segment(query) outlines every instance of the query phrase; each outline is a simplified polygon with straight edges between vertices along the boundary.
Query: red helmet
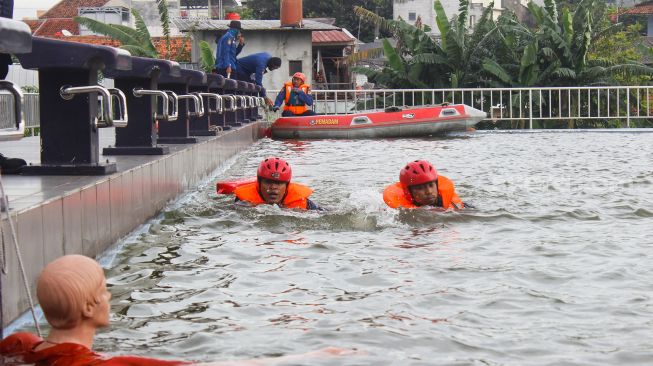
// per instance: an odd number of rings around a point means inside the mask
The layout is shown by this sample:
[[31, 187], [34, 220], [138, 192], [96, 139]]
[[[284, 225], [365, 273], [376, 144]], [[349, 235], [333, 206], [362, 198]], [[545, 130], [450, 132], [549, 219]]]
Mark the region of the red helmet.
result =
[[304, 84], [306, 81], [306, 77], [303, 73], [299, 72], [297, 72], [291, 77], [293, 78], [297, 78], [301, 79]]
[[438, 175], [437, 171], [427, 160], [416, 160], [407, 164], [400, 172], [400, 181], [405, 193], [409, 195], [408, 187], [410, 186], [422, 184], [438, 180]]
[[257, 178], [263, 178], [276, 181], [284, 182], [288, 183], [291, 179], [292, 173], [290, 165], [284, 160], [276, 157], [269, 157], [262, 161], [259, 166], [257, 173]]

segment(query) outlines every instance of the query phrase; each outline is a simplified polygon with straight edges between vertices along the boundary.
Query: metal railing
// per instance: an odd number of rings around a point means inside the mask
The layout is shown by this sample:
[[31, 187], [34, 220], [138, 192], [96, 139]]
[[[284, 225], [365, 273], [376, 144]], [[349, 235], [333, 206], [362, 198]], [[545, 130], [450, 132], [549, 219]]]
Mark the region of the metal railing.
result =
[[[314, 101], [313, 110], [319, 114], [348, 114], [374, 110], [382, 110], [392, 106], [413, 107], [442, 104], [442, 103], [465, 104], [488, 113], [487, 120], [498, 121], [518, 121], [532, 129], [534, 121], [604, 120], [617, 119], [625, 121], [627, 127], [631, 127], [631, 119], [653, 119], [653, 86], [607, 86], [605, 87], [559, 87], [537, 88], [514, 88], [426, 89], [344, 90], [312, 90]], [[274, 99], [274, 94], [268, 96]]]
[[[523, 123], [524, 127], [533, 128], [534, 121], [597, 120], [618, 119], [624, 121], [627, 127], [631, 127], [631, 121], [638, 119], [653, 119], [653, 86], [611, 86], [609, 87], [586, 87], [514, 88], [500, 89], [496, 88], [480, 89], [407, 89], [363, 90], [313, 90], [314, 104], [313, 110], [319, 114], [348, 114], [374, 110], [383, 110], [391, 106], [414, 107], [446, 103], [465, 104], [486, 112], [490, 121], [513, 121]], [[26, 128], [34, 128], [40, 125], [38, 94], [32, 93], [24, 93], [25, 103], [24, 108]], [[0, 127], [10, 127], [14, 120], [13, 111], [13, 96], [9, 94], [0, 94]], [[276, 92], [272, 91], [267, 94], [273, 101], [276, 96]]]
[[[25, 128], [32, 128], [39, 127], [40, 123], [39, 98], [39, 93], [24, 93], [24, 100], [23, 111], [25, 119]], [[12, 126], [15, 118], [13, 105], [14, 101], [13, 96], [10, 94], [0, 93], [0, 128], [7, 128]]]

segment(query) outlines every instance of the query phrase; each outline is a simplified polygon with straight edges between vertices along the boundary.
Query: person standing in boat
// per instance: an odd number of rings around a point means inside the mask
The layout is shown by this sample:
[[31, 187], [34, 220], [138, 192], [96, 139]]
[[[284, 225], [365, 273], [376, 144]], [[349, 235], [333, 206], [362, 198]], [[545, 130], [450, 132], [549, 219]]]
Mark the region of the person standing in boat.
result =
[[261, 162], [257, 171], [257, 178], [255, 182], [247, 183], [235, 188], [233, 192], [236, 196], [236, 202], [246, 202], [251, 205], [268, 204], [275, 204], [285, 208], [301, 209], [308, 210], [321, 210], [318, 206], [308, 198], [314, 192], [310, 187], [295, 183], [291, 183], [292, 171], [290, 166], [285, 160], [275, 157], [269, 157]]
[[[268, 52], [261, 52], [259, 53], [255, 53], [241, 58], [237, 60], [237, 69], [236, 76], [238, 80], [255, 83], [257, 85], [263, 87], [262, 82], [263, 75], [269, 71], [273, 71], [281, 67], [282, 61], [279, 57], [272, 57]], [[269, 107], [273, 105], [272, 100], [266, 96], [265, 98], [266, 103]], [[261, 94], [265, 95], [265, 89], [263, 89]]]
[[102, 267], [93, 259], [80, 255], [66, 255], [51, 262], [43, 269], [37, 283], [37, 296], [46, 319], [51, 327], [48, 337], [43, 339], [31, 333], [25, 332], [14, 333], [0, 341], [0, 365], [15, 366], [28, 364], [38, 366], [164, 366], [190, 365], [215, 366], [239, 365], [243, 366], [268, 365], [289, 362], [300, 362], [308, 358], [318, 358], [355, 355], [355, 351], [333, 347], [329, 347], [307, 353], [270, 358], [263, 358], [248, 360], [237, 360], [221, 362], [197, 363], [190, 361], [176, 361], [134, 356], [107, 356], [93, 351], [92, 347], [95, 334], [98, 329], [109, 325], [109, 318], [111, 293], [107, 290], [106, 281]]
[[447, 178], [439, 174], [433, 165], [425, 160], [416, 160], [409, 163], [401, 170], [399, 175], [400, 181], [389, 186], [383, 191], [383, 198], [386, 204], [393, 208], [397, 208], [436, 207], [446, 209], [463, 209], [465, 205], [458, 196], [455, 191], [453, 182]]
[[244, 38], [242, 34], [242, 29], [240, 21], [236, 20], [232, 20], [226, 33], [216, 40], [217, 45], [216, 52], [215, 71], [226, 78], [236, 77], [235, 73], [237, 72], [237, 60], [236, 56], [240, 53], [245, 44]]
[[306, 76], [300, 72], [296, 72], [293, 76], [291, 82], [286, 82], [276, 98], [273, 108], [275, 112], [285, 103], [282, 114], [283, 117], [300, 116], [311, 116], [316, 114], [307, 107], [313, 105], [313, 98], [310, 94], [310, 86], [306, 84]]

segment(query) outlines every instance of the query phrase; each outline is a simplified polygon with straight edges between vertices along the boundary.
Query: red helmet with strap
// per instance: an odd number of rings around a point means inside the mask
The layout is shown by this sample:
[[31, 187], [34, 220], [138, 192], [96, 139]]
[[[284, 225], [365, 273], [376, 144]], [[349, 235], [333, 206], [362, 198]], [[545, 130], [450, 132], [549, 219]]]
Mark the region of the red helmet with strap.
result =
[[257, 178], [263, 178], [275, 181], [284, 182], [288, 183], [291, 180], [292, 172], [290, 165], [284, 160], [276, 157], [269, 157], [262, 161], [259, 166], [257, 173]]
[[406, 196], [411, 197], [408, 187], [438, 180], [438, 174], [436, 169], [427, 160], [416, 160], [407, 164], [400, 172], [400, 182]]
[[297, 72], [291, 77], [301, 79], [304, 84], [306, 81], [306, 77], [303, 73], [299, 72]]

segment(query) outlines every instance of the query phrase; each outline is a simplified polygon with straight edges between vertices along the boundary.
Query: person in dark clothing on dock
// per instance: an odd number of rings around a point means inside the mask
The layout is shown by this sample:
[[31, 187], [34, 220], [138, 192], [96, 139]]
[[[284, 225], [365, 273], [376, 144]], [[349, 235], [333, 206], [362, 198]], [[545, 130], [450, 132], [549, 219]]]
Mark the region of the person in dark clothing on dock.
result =
[[[279, 57], [272, 57], [268, 52], [261, 52], [260, 53], [256, 53], [241, 58], [237, 60], [237, 79], [242, 81], [251, 82], [262, 87], [262, 81], [263, 75], [269, 71], [272, 71], [280, 68], [282, 61]], [[272, 100], [265, 96], [266, 104], [271, 106], [273, 105]]]
[[215, 69], [217, 73], [227, 78], [235, 78], [237, 70], [237, 61], [236, 57], [242, 50], [245, 44], [244, 38], [242, 35], [242, 29], [240, 21], [234, 20], [229, 23], [229, 28], [226, 33], [216, 40], [217, 45], [216, 52], [216, 60]]

